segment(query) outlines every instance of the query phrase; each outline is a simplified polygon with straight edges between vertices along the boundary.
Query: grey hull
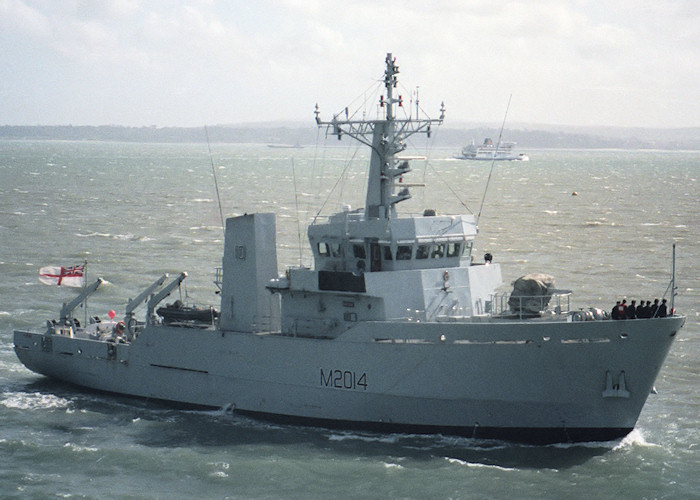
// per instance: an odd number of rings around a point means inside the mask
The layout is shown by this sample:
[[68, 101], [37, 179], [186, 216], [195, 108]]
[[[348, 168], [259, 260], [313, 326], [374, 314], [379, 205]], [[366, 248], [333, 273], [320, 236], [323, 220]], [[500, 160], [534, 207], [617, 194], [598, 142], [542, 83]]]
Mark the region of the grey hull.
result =
[[623, 436], [633, 428], [675, 336], [685, 318], [673, 317], [647, 320], [624, 321], [512, 323], [494, 322], [463, 324], [437, 323], [368, 323], [333, 339], [303, 338], [272, 334], [254, 334], [159, 326], [147, 327], [130, 345], [19, 331], [15, 331], [15, 350], [20, 360], [34, 372], [92, 389], [194, 405], [231, 408], [236, 411], [270, 419], [327, 426], [415, 432], [434, 432], [535, 442], [605, 440]]

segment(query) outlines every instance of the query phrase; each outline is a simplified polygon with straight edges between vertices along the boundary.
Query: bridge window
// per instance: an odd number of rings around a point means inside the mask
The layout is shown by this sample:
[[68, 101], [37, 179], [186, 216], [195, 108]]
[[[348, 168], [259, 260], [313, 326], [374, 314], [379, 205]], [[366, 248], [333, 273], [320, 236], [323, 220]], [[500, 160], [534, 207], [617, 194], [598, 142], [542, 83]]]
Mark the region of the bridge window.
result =
[[334, 257], [343, 257], [343, 253], [342, 248], [340, 243], [332, 243], [328, 246], [330, 246], [331, 254]]
[[392, 251], [391, 247], [387, 245], [385, 247], [383, 244], [382, 249], [383, 260], [393, 260]]
[[399, 245], [397, 249], [397, 254], [396, 259], [399, 260], [410, 260], [412, 255], [412, 247], [407, 245]]
[[319, 242], [318, 245], [318, 251], [321, 256], [326, 256], [326, 257], [330, 256], [330, 249], [328, 245], [324, 242]]
[[445, 245], [443, 244], [433, 244], [431, 250], [431, 258], [440, 258], [444, 257], [445, 253]]
[[353, 244], [353, 253], [355, 258], [365, 259], [366, 257], [366, 253], [365, 246], [361, 244]]
[[447, 246], [447, 257], [457, 257], [460, 255], [461, 247], [461, 243], [448, 243]]
[[468, 242], [464, 245], [463, 254], [469, 255], [471, 254], [472, 242], [470, 242], [472, 241]]
[[419, 245], [417, 248], [416, 255], [416, 259], [426, 259], [429, 257], [430, 253], [430, 245]]

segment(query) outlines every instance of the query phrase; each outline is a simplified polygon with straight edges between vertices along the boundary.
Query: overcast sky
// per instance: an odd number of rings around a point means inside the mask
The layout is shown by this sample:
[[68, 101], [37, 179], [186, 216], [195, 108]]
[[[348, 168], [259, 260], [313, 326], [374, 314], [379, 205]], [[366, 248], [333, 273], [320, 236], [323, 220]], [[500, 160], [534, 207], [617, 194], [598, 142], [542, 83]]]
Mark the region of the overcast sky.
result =
[[122, 125], [193, 126], [286, 120], [313, 120], [313, 106], [318, 102], [324, 119], [357, 98], [382, 76], [385, 54], [391, 51], [397, 58], [404, 88], [419, 89], [422, 107], [436, 118], [441, 100], [447, 107], [447, 125], [468, 122], [500, 123], [512, 93], [508, 122], [572, 125], [664, 127], [700, 126], [700, 1], [696, 0], [553, 0], [523, 1], [263, 0], [0, 0], [0, 125]]

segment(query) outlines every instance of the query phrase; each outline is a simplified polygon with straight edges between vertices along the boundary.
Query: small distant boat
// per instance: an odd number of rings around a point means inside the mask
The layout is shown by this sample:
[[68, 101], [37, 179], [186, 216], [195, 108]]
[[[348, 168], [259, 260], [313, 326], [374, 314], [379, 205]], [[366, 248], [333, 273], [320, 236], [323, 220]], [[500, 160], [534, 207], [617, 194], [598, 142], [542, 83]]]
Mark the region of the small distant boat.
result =
[[456, 159], [471, 160], [488, 160], [511, 161], [528, 161], [529, 157], [522, 153], [514, 152], [515, 142], [501, 142], [496, 146], [491, 139], [486, 137], [482, 145], [478, 146], [473, 142], [461, 150], [455, 157]]
[[270, 148], [281, 149], [301, 149], [304, 147], [299, 144], [300, 143], [297, 143], [293, 144], [270, 144], [266, 145]]

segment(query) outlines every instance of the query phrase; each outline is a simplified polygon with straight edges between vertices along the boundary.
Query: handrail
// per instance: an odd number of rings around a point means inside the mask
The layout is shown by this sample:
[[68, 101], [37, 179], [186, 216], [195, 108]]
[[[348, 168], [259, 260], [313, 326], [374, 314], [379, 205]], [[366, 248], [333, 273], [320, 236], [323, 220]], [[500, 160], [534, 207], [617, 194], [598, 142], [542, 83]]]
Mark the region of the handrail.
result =
[[[543, 312], [552, 311], [556, 314], [568, 313], [571, 309], [570, 300], [571, 292], [567, 290], [565, 291], [554, 292], [550, 295], [522, 296], [513, 296], [510, 292], [493, 294], [491, 297], [491, 316], [516, 315], [520, 318], [536, 315]], [[517, 305], [510, 305], [512, 300], [517, 300]]]
[[[435, 315], [430, 317], [437, 321], [464, 321], [480, 317], [502, 317], [524, 319], [548, 313], [559, 315], [566, 315], [572, 311], [570, 300], [572, 293], [568, 291], [553, 292], [550, 296], [517, 296], [519, 307], [511, 307], [508, 302], [511, 297], [511, 293], [499, 293], [490, 295], [491, 300], [479, 301], [474, 304], [472, 314], [465, 314], [465, 308], [457, 306], [449, 308], [441, 308]], [[425, 310], [407, 308], [405, 317], [393, 319], [398, 320], [406, 320], [410, 322], [422, 322], [430, 320]], [[524, 302], [532, 299], [541, 306], [536, 312], [532, 307], [525, 307]]]

